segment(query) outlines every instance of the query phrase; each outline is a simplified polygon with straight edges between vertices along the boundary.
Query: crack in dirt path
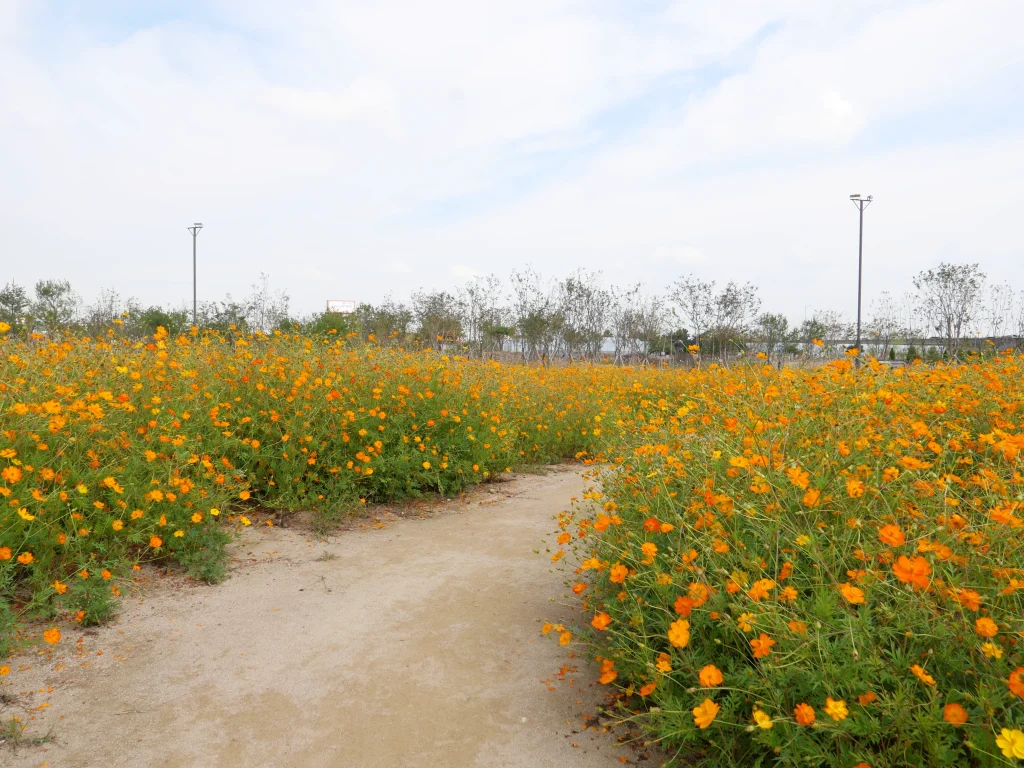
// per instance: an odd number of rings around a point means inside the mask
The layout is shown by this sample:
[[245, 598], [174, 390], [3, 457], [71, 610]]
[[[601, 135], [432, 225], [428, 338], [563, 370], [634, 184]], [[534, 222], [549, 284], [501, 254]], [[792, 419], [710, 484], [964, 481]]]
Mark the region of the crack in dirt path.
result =
[[[557, 471], [478, 489], [426, 519], [396, 519], [385, 527], [343, 532], [324, 544], [292, 529], [249, 530], [233, 547], [238, 558], [252, 557], [223, 584], [175, 589], [156, 584], [143, 601], [128, 601], [117, 623], [89, 635], [67, 632], [69, 646], [82, 636], [81, 651], [105, 649], [84, 667], [79, 659], [40, 659], [12, 685], [38, 690], [31, 702], [51, 705], [33, 713], [32, 734], [53, 728], [55, 742], [11, 752], [0, 747], [0, 764], [16, 766], [228, 766], [455, 766], [606, 767], [632, 754], [609, 735], [582, 730], [582, 714], [594, 714], [600, 693], [591, 667], [539, 633], [541, 619], [579, 623], [573, 610], [562, 607], [566, 590], [543, 547], [555, 527], [553, 519], [585, 486], [576, 471]], [[579, 669], [555, 678], [567, 662]]]

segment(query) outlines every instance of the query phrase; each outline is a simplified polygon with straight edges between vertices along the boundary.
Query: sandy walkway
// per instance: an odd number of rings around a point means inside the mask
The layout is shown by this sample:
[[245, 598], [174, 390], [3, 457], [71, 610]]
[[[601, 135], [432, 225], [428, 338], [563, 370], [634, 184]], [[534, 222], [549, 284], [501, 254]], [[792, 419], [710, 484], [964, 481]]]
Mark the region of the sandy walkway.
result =
[[[608, 735], [580, 731], [581, 713], [594, 713], [594, 674], [551, 638], [539, 635], [539, 619], [574, 618], [557, 604], [566, 590], [543, 549], [554, 528], [553, 518], [584, 486], [577, 473], [561, 471], [477, 490], [465, 501], [446, 504], [441, 514], [343, 533], [326, 543], [313, 541], [294, 529], [265, 528], [248, 533], [236, 548], [238, 557], [254, 561], [237, 569], [226, 583], [212, 587], [152, 587], [144, 601], [128, 602], [118, 623], [89, 635], [69, 628], [54, 657], [33, 659], [33, 669], [11, 674], [3, 691], [36, 690], [17, 699], [18, 706], [51, 705], [34, 713], [32, 734], [53, 728], [55, 743], [0, 751], [0, 764], [19, 766], [371, 766], [613, 766], [630, 753]], [[566, 662], [579, 663], [580, 673], [546, 685]], [[318, 559], [326, 549], [335, 559]]]

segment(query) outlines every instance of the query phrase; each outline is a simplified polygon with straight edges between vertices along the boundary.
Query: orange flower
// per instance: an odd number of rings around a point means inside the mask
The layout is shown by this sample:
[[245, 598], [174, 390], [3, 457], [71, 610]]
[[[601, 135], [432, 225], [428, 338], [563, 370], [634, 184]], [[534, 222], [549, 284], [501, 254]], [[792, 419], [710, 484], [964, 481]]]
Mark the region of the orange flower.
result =
[[840, 591], [845, 599], [852, 604], [863, 604], [865, 601], [865, 596], [863, 590], [848, 583], [840, 584]]
[[858, 703], [862, 706], [866, 706], [877, 699], [877, 696], [873, 692], [869, 691], [865, 693], [858, 696]]
[[858, 479], [852, 478], [847, 481], [846, 486], [847, 493], [850, 498], [859, 498], [863, 496], [865, 491], [865, 484]]
[[575, 594], [579, 594], [586, 589], [587, 585], [582, 582], [574, 584], [572, 590]]
[[698, 582], [691, 582], [688, 587], [688, 595], [693, 601], [693, 608], [699, 608], [711, 597], [711, 589], [707, 586]]
[[12, 557], [12, 551], [10, 547], [4, 546], [0, 548], [0, 561], [10, 560]]
[[714, 665], [706, 665], [699, 671], [699, 680], [702, 687], [714, 687], [720, 685], [723, 681], [723, 673]]
[[991, 619], [987, 617], [979, 617], [975, 623], [975, 632], [982, 637], [991, 638], [998, 634], [998, 625]]
[[43, 637], [46, 643], [53, 645], [57, 644], [61, 638], [61, 634], [58, 628], [54, 627], [43, 632]]
[[959, 703], [949, 703], [944, 706], [943, 716], [944, 720], [951, 725], [958, 726], [967, 723], [968, 715], [965, 709]]
[[680, 619], [671, 623], [668, 633], [668, 638], [670, 642], [674, 647], [683, 648], [688, 644], [690, 637], [690, 623], [685, 619]]
[[964, 589], [957, 590], [955, 598], [960, 604], [972, 611], [976, 612], [980, 610], [981, 602], [981, 596], [976, 591]]
[[1018, 667], [1014, 672], [1010, 673], [1007, 684], [1011, 692], [1020, 698], [1024, 698], [1024, 667]]
[[794, 715], [798, 724], [805, 726], [811, 726], [815, 721], [816, 717], [814, 709], [806, 703], [799, 703], [794, 710]]
[[820, 502], [821, 492], [820, 490], [812, 488], [807, 491], [802, 498], [802, 503], [809, 508], [813, 508], [818, 506]]
[[771, 648], [776, 642], [762, 632], [759, 637], [749, 641], [754, 653], [754, 658], [762, 658], [767, 656], [771, 653]]
[[605, 631], [612, 621], [610, 615], [604, 612], [600, 612], [594, 616], [591, 623], [594, 628], [600, 631]]
[[617, 679], [617, 672], [614, 668], [614, 661], [610, 659], [602, 659], [601, 674], [599, 681], [600, 683], [606, 685]]
[[17, 557], [18, 562], [24, 565], [28, 565], [32, 563], [34, 559], [33, 554], [29, 552], [24, 552]]
[[917, 556], [912, 559], [905, 556], [900, 556], [897, 563], [893, 565], [893, 572], [901, 582], [913, 584], [914, 588], [927, 588], [930, 581], [928, 577], [932, 570], [927, 560], [921, 556]]
[[773, 590], [776, 586], [775, 582], [770, 579], [760, 579], [753, 584], [747, 594], [753, 601], [758, 601], [768, 596], [771, 590]]
[[677, 598], [674, 604], [674, 610], [683, 617], [685, 618], [689, 616], [694, 606], [694, 600], [688, 597], [680, 595]]
[[609, 572], [610, 580], [614, 583], [623, 583], [629, 573], [629, 570], [625, 565], [617, 564], [612, 566]]
[[897, 526], [892, 524], [888, 524], [879, 529], [878, 536], [882, 542], [890, 546], [900, 546], [906, 543], [906, 538], [904, 532]]
[[805, 623], [797, 620], [792, 620], [787, 623], [788, 628], [794, 633], [802, 635], [806, 633], [807, 627]]
[[651, 682], [641, 687], [638, 692], [643, 697], [650, 695], [655, 689], [657, 685], [657, 681], [651, 681]]
[[150, 548], [159, 549], [163, 543], [161, 538], [154, 535], [150, 537], [149, 544]]
[[572, 633], [568, 631], [562, 631], [559, 636], [559, 644], [562, 646], [566, 646], [571, 642], [572, 638]]
[[667, 653], [661, 652], [655, 665], [658, 671], [666, 674], [672, 671], [671, 658]]
[[67, 584], [63, 583], [58, 580], [54, 580], [56, 581], [51, 585], [57, 594], [65, 594], [67, 590]]
[[641, 550], [644, 556], [643, 562], [646, 564], [651, 564], [656, 556], [658, 550], [657, 545], [652, 542], [646, 542], [641, 546]]
[[934, 678], [925, 671], [923, 667], [916, 664], [912, 666], [910, 671], [924, 683], [929, 686], [935, 686], [936, 682]]
[[705, 699], [702, 703], [693, 709], [694, 723], [701, 729], [706, 729], [715, 719], [720, 709], [719, 705], [710, 699]]

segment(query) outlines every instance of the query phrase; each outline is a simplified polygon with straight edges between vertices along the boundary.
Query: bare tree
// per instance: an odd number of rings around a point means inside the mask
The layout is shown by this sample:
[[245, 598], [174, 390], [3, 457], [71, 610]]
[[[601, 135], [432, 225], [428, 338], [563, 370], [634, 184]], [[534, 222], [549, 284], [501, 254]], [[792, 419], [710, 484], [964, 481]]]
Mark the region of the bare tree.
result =
[[913, 281], [918, 294], [922, 311], [932, 329], [942, 337], [949, 355], [954, 358], [958, 356], [963, 338], [979, 312], [979, 301], [986, 276], [980, 270], [978, 264], [959, 265], [942, 263], [936, 268], [921, 272]]
[[730, 281], [714, 300], [713, 336], [724, 359], [728, 360], [731, 349], [742, 347], [750, 330], [750, 325], [760, 308], [761, 302], [757, 294], [757, 287], [748, 282], [742, 285]]
[[462, 327], [465, 342], [473, 354], [484, 357], [485, 348], [496, 344], [500, 347], [506, 334], [495, 334], [493, 329], [503, 326], [503, 313], [499, 305], [501, 298], [501, 280], [494, 274], [484, 277], [478, 276], [458, 290], [458, 300], [462, 310]]
[[513, 270], [511, 277], [514, 298], [513, 317], [525, 362], [537, 358], [546, 358], [550, 355], [560, 327], [561, 321], [557, 311], [557, 303], [550, 289], [543, 285], [539, 274], [529, 266], [521, 272]]
[[1014, 334], [1015, 302], [1016, 297], [1013, 288], [1006, 283], [999, 285], [994, 285], [989, 289], [988, 302], [985, 313], [988, 324], [988, 335], [994, 339], [998, 339], [1005, 334]]
[[771, 364], [773, 354], [781, 344], [785, 343], [790, 336], [788, 318], [783, 314], [764, 313], [757, 318], [756, 324], [759, 331], [760, 339], [764, 345], [767, 362]]
[[714, 293], [715, 281], [701, 281], [691, 276], [677, 280], [672, 286], [669, 295], [672, 301], [680, 308], [683, 318], [689, 325], [698, 346], [715, 320], [715, 304]]
[[254, 331], [270, 332], [288, 319], [290, 297], [282, 290], [272, 294], [269, 285], [269, 275], [261, 272], [259, 282], [252, 286], [252, 294], [242, 302], [243, 310], [247, 327]]
[[904, 330], [901, 320], [901, 310], [889, 292], [883, 291], [872, 305], [872, 313], [871, 318], [867, 326], [868, 334], [873, 340], [876, 348], [872, 351], [876, 357], [883, 358], [887, 357], [890, 347], [895, 339], [902, 334]]
[[631, 343], [634, 336], [636, 312], [635, 308], [641, 294], [641, 283], [624, 289], [610, 288], [611, 301], [609, 307], [609, 321], [614, 350], [615, 362], [622, 362], [623, 358], [631, 353]]
[[130, 332], [133, 319], [141, 313], [142, 309], [137, 300], [131, 298], [124, 300], [114, 287], [102, 289], [95, 302], [85, 307], [82, 311], [82, 321], [89, 335], [98, 336], [106, 333], [114, 327], [118, 325]]
[[558, 288], [558, 312], [561, 321], [560, 330], [565, 353], [570, 361], [578, 357], [598, 358], [606, 333], [606, 324], [611, 297], [607, 291], [600, 286], [600, 274], [588, 273], [582, 269], [560, 281]]

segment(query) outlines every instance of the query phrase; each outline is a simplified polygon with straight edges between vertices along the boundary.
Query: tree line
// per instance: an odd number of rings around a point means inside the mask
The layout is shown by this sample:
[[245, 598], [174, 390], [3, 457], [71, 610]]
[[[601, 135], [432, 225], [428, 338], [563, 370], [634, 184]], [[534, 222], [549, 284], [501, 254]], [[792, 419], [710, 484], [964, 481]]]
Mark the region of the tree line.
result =
[[[788, 358], [829, 357], [855, 345], [855, 324], [840, 312], [819, 309], [798, 324], [791, 324], [788, 314], [763, 311], [757, 285], [730, 281], [722, 285], [690, 275], [675, 280], [662, 295], [649, 292], [641, 283], [625, 287], [605, 286], [600, 273], [581, 269], [563, 278], [545, 278], [531, 267], [513, 271], [505, 282], [496, 275], [479, 276], [452, 290], [415, 290], [405, 302], [389, 298], [375, 304], [361, 303], [351, 315], [323, 312], [299, 317], [292, 314], [287, 293], [271, 290], [268, 275], [263, 275], [246, 298], [200, 303], [195, 322], [200, 329], [343, 335], [355, 339], [410, 348], [435, 348], [483, 358], [514, 355], [526, 361], [610, 359], [625, 362], [705, 359], [723, 362], [755, 354], [773, 363]], [[1024, 339], [1024, 294], [1005, 284], [990, 284], [977, 264], [943, 264], [916, 275], [912, 289], [898, 298], [884, 291], [867, 309], [860, 339], [864, 351], [881, 359], [958, 358], [994, 345], [1020, 345]], [[137, 300], [121, 298], [114, 289], [105, 289], [93, 304], [84, 304], [67, 280], [41, 280], [32, 293], [12, 283], [0, 290], [0, 320], [26, 334], [54, 334], [66, 331], [98, 336], [115, 327], [117, 333], [138, 337], [152, 335], [160, 325], [175, 335], [193, 326], [190, 308], [143, 307]]]

